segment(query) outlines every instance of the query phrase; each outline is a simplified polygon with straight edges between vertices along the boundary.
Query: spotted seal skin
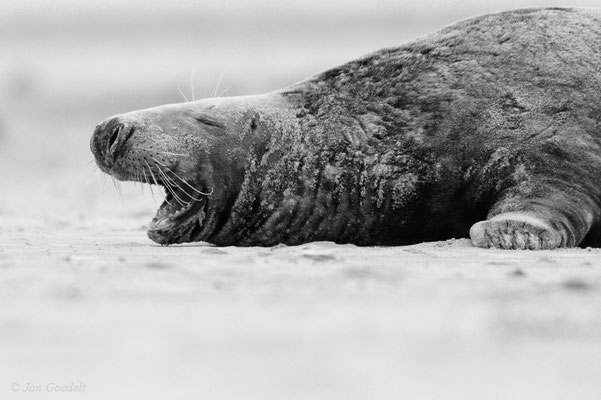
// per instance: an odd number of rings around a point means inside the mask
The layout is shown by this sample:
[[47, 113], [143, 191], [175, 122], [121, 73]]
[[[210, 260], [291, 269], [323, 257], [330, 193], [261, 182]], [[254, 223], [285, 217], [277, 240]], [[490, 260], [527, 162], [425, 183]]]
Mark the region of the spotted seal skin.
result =
[[395, 245], [470, 236], [475, 246], [509, 249], [541, 249], [599, 244], [601, 214], [601, 12], [593, 10], [556, 8], [517, 10], [465, 20], [400, 47], [385, 49], [329, 70], [287, 88], [263, 95], [212, 99], [158, 107], [114, 116], [97, 126], [90, 145], [100, 169], [118, 179], [164, 185], [167, 197], [149, 226], [148, 237], [161, 244], [204, 241], [220, 245], [255, 245], [294, 244], [322, 240], [363, 245]]

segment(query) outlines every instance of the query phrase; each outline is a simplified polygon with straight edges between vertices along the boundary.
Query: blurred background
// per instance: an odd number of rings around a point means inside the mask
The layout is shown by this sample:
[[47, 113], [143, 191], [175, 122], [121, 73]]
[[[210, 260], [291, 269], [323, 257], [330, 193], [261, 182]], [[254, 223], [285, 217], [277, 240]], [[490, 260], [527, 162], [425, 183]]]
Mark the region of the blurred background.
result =
[[[71, 202], [78, 196], [69, 196], [69, 190], [77, 189], [72, 195], [85, 191], [82, 207], [100, 195], [100, 179], [88, 148], [88, 140], [96, 124], [112, 114], [195, 98], [261, 93], [286, 86], [313, 74], [383, 47], [394, 46], [462, 18], [512, 8], [556, 5], [575, 6], [596, 6], [595, 0], [531, 1], [432, 0], [416, 1], [383, 0], [307, 1], [285, 2], [274, 0], [245, 1], [241, 0], [170, 1], [158, 0], [131, 1], [109, 0], [94, 2], [70, 0], [40, 1], [2, 0], [0, 11], [0, 180], [14, 188], [0, 198], [0, 213], [17, 213], [30, 199], [31, 184], [53, 183], [43, 192], [37, 192], [36, 198], [48, 202], [53, 195], [61, 198], [60, 204], [70, 209], [81, 207]], [[115, 191], [111, 188], [109, 201], [115, 201]], [[60, 187], [61, 179], [66, 180], [66, 188]]]

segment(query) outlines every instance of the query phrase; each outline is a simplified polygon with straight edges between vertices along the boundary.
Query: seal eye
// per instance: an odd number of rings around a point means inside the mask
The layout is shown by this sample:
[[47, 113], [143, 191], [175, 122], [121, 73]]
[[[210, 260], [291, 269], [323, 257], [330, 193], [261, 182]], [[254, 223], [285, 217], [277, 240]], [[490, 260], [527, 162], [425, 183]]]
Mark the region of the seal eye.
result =
[[194, 118], [197, 121], [205, 125], [218, 128], [224, 128], [224, 125], [221, 123], [204, 115], [195, 115]]

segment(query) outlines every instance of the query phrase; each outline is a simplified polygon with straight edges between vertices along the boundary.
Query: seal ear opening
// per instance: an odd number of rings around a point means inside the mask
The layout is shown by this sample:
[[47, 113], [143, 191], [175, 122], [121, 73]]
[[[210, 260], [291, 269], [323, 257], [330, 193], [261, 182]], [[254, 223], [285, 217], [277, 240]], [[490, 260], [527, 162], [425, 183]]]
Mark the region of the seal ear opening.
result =
[[251, 122], [250, 127], [253, 132], [258, 128], [258, 124], [256, 119], [254, 116], [251, 120]]

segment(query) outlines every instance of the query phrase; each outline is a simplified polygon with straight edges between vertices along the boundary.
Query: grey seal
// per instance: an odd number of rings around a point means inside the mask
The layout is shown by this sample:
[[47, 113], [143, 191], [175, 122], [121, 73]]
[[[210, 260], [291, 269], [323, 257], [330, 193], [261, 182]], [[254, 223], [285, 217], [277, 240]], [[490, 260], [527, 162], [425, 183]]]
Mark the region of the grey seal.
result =
[[265, 246], [322, 240], [361, 245], [397, 245], [470, 236], [475, 246], [509, 249], [543, 249], [599, 244], [601, 216], [601, 14], [598, 10], [550, 8], [509, 11], [460, 21], [437, 32], [394, 48], [384, 49], [326, 71], [284, 89], [261, 95], [210, 99], [162, 106], [113, 116], [96, 126], [90, 146], [100, 169], [117, 178], [164, 186], [167, 196], [149, 226], [148, 237], [161, 244], [204, 241], [218, 245]]

